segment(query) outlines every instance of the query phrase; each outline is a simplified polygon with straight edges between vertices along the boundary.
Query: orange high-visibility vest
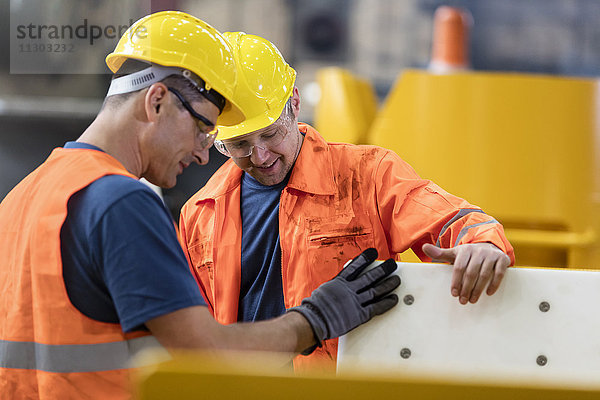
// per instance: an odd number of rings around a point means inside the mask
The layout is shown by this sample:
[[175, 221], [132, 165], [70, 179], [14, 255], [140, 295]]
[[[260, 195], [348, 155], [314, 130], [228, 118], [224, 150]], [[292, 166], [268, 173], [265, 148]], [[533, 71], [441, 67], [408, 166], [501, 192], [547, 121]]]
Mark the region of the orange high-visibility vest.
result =
[[[298, 124], [305, 138], [288, 183], [282, 192], [279, 211], [279, 230], [282, 255], [282, 272], [284, 303], [286, 308], [297, 306], [321, 284], [335, 276], [346, 262], [367, 248], [373, 247], [378, 250], [380, 259], [399, 258], [399, 254], [410, 248], [423, 260], [430, 261], [420, 249], [425, 242], [447, 248], [465, 243], [488, 242], [495, 244], [514, 260], [513, 249], [504, 234], [502, 225], [473, 205], [448, 193], [430, 181], [421, 179], [410, 166], [389, 150], [374, 146], [360, 146], [338, 143], [327, 143], [310, 125]], [[211, 311], [220, 323], [229, 324], [237, 321], [241, 275], [241, 235], [240, 194], [242, 171], [230, 159], [213, 176], [206, 185], [184, 205], [180, 219], [180, 233], [194, 273]], [[329, 340], [308, 357], [300, 356], [295, 359], [296, 369], [311, 368], [334, 370], [337, 353], [337, 339]]]
[[12, 190], [0, 204], [0, 398], [8, 399], [32, 398], [53, 399], [119, 399], [132, 397], [129, 363], [132, 356], [139, 349], [156, 345], [157, 341], [147, 332], [123, 333], [119, 324], [99, 322], [83, 315], [69, 300], [63, 279], [60, 240], [60, 231], [67, 214], [67, 202], [73, 194], [105, 175], [118, 174], [134, 177], [114, 158], [100, 151], [84, 149], [58, 149], [54, 150], [47, 160]]

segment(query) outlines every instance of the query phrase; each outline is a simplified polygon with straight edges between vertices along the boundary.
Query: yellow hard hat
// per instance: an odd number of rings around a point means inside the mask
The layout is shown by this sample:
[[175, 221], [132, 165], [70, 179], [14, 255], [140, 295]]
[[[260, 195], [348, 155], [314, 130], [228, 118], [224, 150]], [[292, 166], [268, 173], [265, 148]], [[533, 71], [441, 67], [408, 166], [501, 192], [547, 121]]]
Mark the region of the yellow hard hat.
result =
[[226, 102], [217, 122], [224, 125], [235, 124], [244, 120], [244, 112], [238, 105], [233, 96], [237, 78], [237, 71], [231, 47], [217, 30], [203, 21], [186, 13], [177, 11], [162, 11], [143, 17], [128, 28], [119, 41], [114, 51], [106, 57], [106, 62], [109, 68], [114, 74], [128, 58], [145, 61], [167, 67], [178, 67], [189, 70], [204, 80], [206, 90], [213, 89], [225, 98]]
[[270, 125], [278, 119], [282, 112], [287, 101], [292, 95], [296, 75], [296, 71], [288, 65], [275, 45], [263, 38], [242, 32], [226, 32], [222, 34], [231, 45], [238, 68], [238, 83], [234, 92], [234, 101], [242, 107], [246, 116], [246, 120], [238, 124], [229, 126], [219, 126], [219, 140], [231, 139], [263, 128]]

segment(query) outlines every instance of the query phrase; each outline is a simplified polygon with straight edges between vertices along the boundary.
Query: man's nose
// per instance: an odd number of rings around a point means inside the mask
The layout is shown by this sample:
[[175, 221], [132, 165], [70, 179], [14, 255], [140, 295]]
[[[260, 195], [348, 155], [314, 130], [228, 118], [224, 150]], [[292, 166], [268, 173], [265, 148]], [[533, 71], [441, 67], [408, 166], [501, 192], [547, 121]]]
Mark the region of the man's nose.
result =
[[209, 148], [198, 148], [194, 153], [194, 161], [200, 165], [206, 165], [209, 161]]
[[258, 145], [254, 145], [253, 147], [252, 145], [251, 159], [252, 163], [256, 165], [261, 165], [266, 159], [267, 161], [269, 150], [265, 147], [263, 147]]

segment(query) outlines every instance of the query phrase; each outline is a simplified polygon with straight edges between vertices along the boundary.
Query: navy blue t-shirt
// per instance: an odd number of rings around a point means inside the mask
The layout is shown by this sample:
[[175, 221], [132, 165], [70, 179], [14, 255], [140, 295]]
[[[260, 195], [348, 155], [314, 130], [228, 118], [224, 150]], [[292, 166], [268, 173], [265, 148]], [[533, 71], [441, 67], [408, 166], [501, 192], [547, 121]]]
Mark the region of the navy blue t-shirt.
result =
[[282, 283], [281, 264], [281, 250], [279, 236], [279, 222], [278, 217], [280, 197], [283, 189], [287, 184], [289, 176], [281, 184], [270, 186], [264, 186], [245, 172], [242, 179], [241, 194], [242, 240], [241, 259], [241, 286], [238, 313], [238, 321], [259, 321], [279, 316], [285, 312]]
[[[64, 280], [70, 300], [82, 313], [95, 320], [112, 323], [120, 323], [124, 333], [143, 328], [145, 321], [187, 307], [205, 304], [180, 246], [171, 216], [160, 198], [151, 188], [135, 179], [121, 175], [108, 175], [95, 181], [72, 196], [68, 203], [68, 213], [60, 233]], [[63, 147], [102, 150], [94, 146], [77, 142], [69, 142]]]

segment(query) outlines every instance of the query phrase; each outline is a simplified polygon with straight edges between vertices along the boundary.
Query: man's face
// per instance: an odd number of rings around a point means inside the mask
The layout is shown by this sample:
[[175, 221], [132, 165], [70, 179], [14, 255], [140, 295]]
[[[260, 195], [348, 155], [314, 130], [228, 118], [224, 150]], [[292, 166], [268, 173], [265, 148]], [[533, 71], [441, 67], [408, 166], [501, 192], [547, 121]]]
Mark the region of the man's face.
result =
[[232, 153], [232, 159], [236, 165], [264, 185], [271, 186], [282, 182], [292, 168], [299, 153], [302, 142], [302, 137], [295, 122], [292, 118], [281, 118], [270, 126], [233, 139], [224, 141], [225, 146], [229, 149], [238, 149], [251, 148], [250, 156], [240, 157]]
[[[208, 150], [212, 144], [205, 133], [201, 131], [195, 118], [184, 108], [178, 106], [178, 98], [169, 92], [170, 99], [163, 105], [166, 109], [164, 118], [147, 141], [146, 145], [149, 150], [149, 160], [148, 167], [144, 175], [149, 181], [163, 188], [172, 188], [176, 183], [177, 176], [181, 174], [186, 167], [195, 162], [201, 165], [205, 164], [209, 161]], [[216, 121], [219, 113], [218, 107], [207, 101], [189, 103], [195, 111], [211, 121]]]

